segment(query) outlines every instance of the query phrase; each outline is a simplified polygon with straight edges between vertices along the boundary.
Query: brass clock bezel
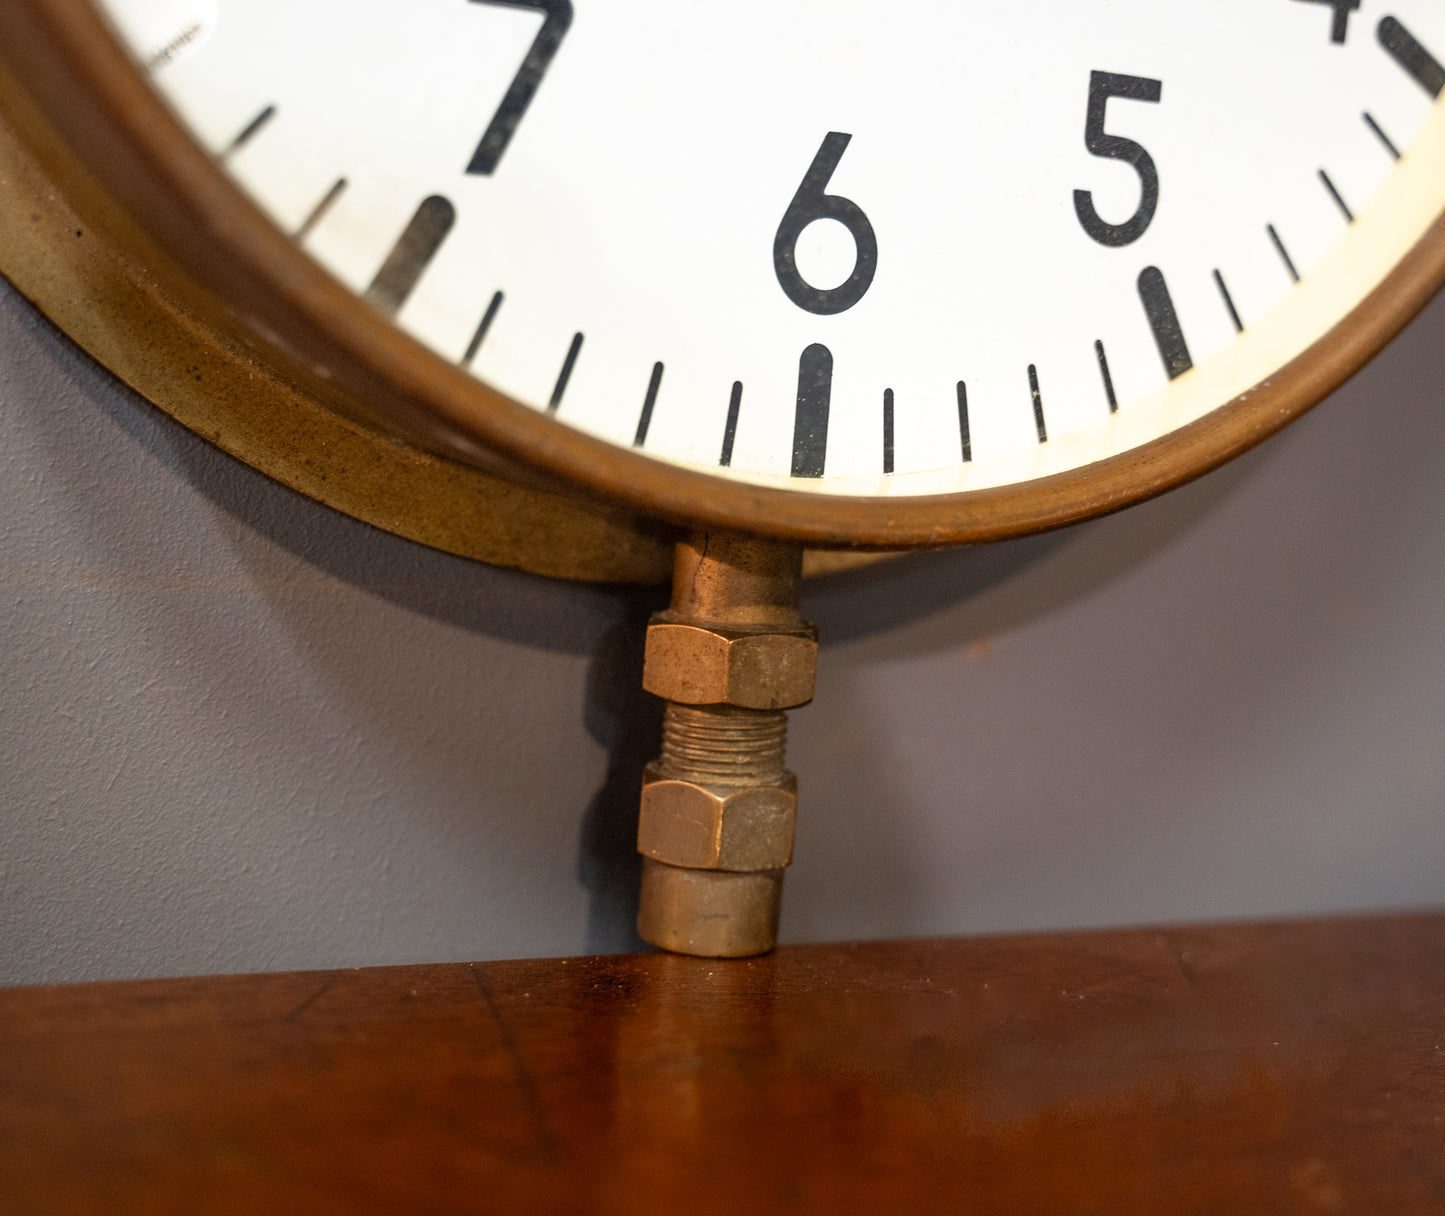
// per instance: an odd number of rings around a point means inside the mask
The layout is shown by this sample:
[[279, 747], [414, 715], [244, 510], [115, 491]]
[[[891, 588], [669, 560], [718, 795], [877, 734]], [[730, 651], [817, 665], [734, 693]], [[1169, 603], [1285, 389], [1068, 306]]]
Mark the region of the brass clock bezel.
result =
[[[147, 267], [131, 261], [112, 239], [113, 222], [97, 192], [0, 67], [0, 274], [89, 355], [177, 422], [229, 454], [304, 496], [385, 531], [457, 556], [571, 581], [656, 585], [672, 577], [676, 528], [500, 477], [397, 438], [396, 434], [348, 417], [264, 369], [248, 352], [199, 321], [167, 293]], [[885, 558], [887, 552], [809, 548], [802, 559], [805, 577], [834, 573]], [[42, 168], [34, 152], [46, 147], [50, 164], [68, 165], [63, 186]], [[26, 128], [28, 143], [11, 126], [18, 123]]]
[[116, 237], [179, 301], [277, 375], [343, 414], [398, 432], [429, 450], [519, 483], [562, 494], [580, 494], [607, 508], [686, 525], [731, 529], [819, 546], [896, 548], [996, 540], [1061, 526], [1121, 508], [1188, 481], [1255, 445], [1328, 395], [1392, 339], [1445, 281], [1445, 214], [1437, 218], [1411, 252], [1339, 323], [1259, 385], [1201, 418], [1139, 448], [1076, 470], [1010, 486], [944, 495], [874, 498], [795, 492], [704, 475], [623, 449], [561, 424], [501, 395], [408, 337], [310, 260], [229, 182], [156, 97], [87, 0], [8, 0], [0, 9], [0, 57], [121, 213]]
[[[33, 152], [46, 141], [39, 116], [31, 113], [24, 142], [11, 127], [25, 120], [23, 103], [0, 67], [0, 273], [71, 339], [108, 370], [191, 431], [284, 485], [367, 524], [449, 553], [553, 577], [595, 582], [657, 584], [671, 576], [673, 529], [512, 482], [400, 440], [395, 435], [344, 416], [269, 371], [176, 303], [151, 276], [114, 245], [105, 212], [74, 174], [61, 184], [42, 168]], [[51, 147], [52, 169], [64, 151]]]

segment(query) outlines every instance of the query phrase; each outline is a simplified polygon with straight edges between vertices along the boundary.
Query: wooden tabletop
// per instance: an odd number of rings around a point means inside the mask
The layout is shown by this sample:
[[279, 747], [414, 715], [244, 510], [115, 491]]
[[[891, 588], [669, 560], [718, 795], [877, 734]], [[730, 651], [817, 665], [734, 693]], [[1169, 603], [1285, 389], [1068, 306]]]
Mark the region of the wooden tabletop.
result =
[[889, 1213], [1128, 1214], [1445, 1213], [1445, 915], [1282, 924], [784, 948], [769, 958], [721, 963], [653, 955], [148, 981], [0, 991], [0, 1212], [9, 1213]]

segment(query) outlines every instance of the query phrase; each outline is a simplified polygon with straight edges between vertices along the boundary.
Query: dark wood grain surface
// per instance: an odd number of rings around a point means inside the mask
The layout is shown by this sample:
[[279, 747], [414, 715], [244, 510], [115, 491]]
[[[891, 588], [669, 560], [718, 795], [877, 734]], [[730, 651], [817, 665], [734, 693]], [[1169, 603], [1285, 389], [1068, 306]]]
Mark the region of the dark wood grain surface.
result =
[[0, 1211], [8, 1213], [893, 1212], [1110, 1213], [1445, 1213], [1445, 915], [1307, 923], [784, 948], [770, 958], [722, 963], [660, 955], [429, 966], [18, 989], [0, 992]]

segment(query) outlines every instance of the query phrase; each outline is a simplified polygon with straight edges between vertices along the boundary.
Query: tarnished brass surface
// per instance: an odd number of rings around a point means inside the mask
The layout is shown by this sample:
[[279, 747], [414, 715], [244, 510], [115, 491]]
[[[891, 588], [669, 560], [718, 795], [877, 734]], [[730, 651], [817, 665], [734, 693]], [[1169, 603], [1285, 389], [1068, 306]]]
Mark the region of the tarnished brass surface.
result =
[[694, 705], [722, 703], [745, 708], [779, 710], [803, 705], [812, 699], [817, 655], [817, 632], [806, 625], [787, 631], [762, 625], [743, 630], [679, 622], [671, 612], [655, 615], [649, 623], [643, 681], [644, 689], [671, 701]]
[[782, 868], [791, 864], [796, 821], [797, 783], [792, 773], [784, 773], [771, 784], [739, 787], [665, 778], [653, 764], [645, 772], [641, 800], [638, 847], [643, 855], [675, 866], [736, 871]]
[[[159, 279], [111, 238], [102, 201], [92, 198], [83, 213], [76, 182], [62, 193], [8, 124], [0, 124], [0, 272], [87, 352], [179, 422], [238, 458], [297, 491], [377, 527], [452, 553], [557, 577], [606, 582], [661, 582], [672, 558], [669, 530], [536, 489], [524, 488], [340, 414], [274, 374], [167, 294]], [[0, 76], [0, 112], [8, 116], [23, 102]]]
[[[201, 437], [301, 494], [376, 527], [447, 552], [550, 576], [596, 582], [661, 583], [669, 576], [674, 532], [666, 527], [512, 482], [345, 415], [283, 378], [187, 307], [167, 288], [169, 280], [115, 232], [117, 217], [103, 194], [59, 144], [4, 71], [0, 69], [0, 272], [70, 338], [132, 388]], [[869, 562], [882, 554], [818, 550], [807, 555], [808, 574], [827, 573]]]
[[769, 952], [776, 945], [783, 870], [740, 872], [677, 867], [644, 857], [638, 929], [641, 936], [652, 944], [676, 953], [719, 958], [742, 957]]
[[649, 625], [643, 686], [667, 699], [661, 756], [644, 773], [637, 847], [646, 860], [638, 931], [653, 944], [684, 953], [729, 956], [763, 953], [775, 945], [784, 867], [791, 862], [797, 807], [797, 782], [784, 766], [787, 708], [811, 700], [817, 650], [816, 633], [796, 611], [802, 552], [793, 545], [717, 533], [692, 537], [677, 546], [672, 607]]
[[678, 620], [737, 628], [767, 626], [789, 631], [802, 624], [797, 612], [800, 572], [797, 546], [770, 542], [727, 532], [708, 532], [689, 537], [677, 546], [674, 554], [672, 616]]
[[695, 707], [669, 704], [665, 715], [662, 756], [645, 769], [637, 846], [643, 855], [677, 866], [738, 871], [782, 868], [791, 862], [797, 805], [797, 779], [783, 767], [787, 717], [781, 712], [758, 713], [727, 706]]

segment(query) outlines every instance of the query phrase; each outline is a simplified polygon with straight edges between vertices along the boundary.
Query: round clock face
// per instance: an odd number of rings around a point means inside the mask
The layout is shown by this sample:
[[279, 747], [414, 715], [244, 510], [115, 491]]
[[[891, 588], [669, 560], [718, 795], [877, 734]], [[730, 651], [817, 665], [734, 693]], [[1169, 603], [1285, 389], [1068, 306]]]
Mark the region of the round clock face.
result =
[[[486, 502], [548, 488], [619, 506], [645, 548], [659, 544], [647, 517], [822, 546], [903, 546], [998, 539], [1090, 517], [1165, 490], [1243, 451], [1322, 398], [1382, 346], [1445, 279], [1444, 10], [1420, 0], [1376, 8], [1359, 0], [1029, 0], [978, 14], [939, 4], [737, 3], [710, 11], [618, 0], [352, 0], [8, 0], [0, 6], [0, 110], [46, 184], [33, 207], [58, 194], [108, 251], [110, 273], [132, 282], [180, 360], [124, 349], [135, 309], [81, 318], [129, 366], [177, 368], [138, 385], [189, 425], [286, 482], [375, 521], [454, 547], [450, 492]], [[258, 375], [292, 393], [304, 417], [268, 447], [275, 408], [248, 406]], [[390, 478], [427, 454], [461, 459], [436, 499]], [[372, 446], [359, 475], [333, 453], [359, 421]], [[235, 391], [207, 393], [206, 355]], [[497, 523], [510, 552], [536, 529]], [[72, 313], [99, 299], [84, 284], [64, 297]]]
[[1156, 440], [1254, 387], [1334, 325], [1418, 242], [1445, 205], [1445, 126], [1432, 103], [1445, 82], [1445, 9], [1431, 0], [1393, 0], [1388, 10], [1356, 0], [1017, 0], [1007, 5], [747, 0], [711, 7], [642, 0], [104, 0], [103, 8], [167, 102], [249, 196], [315, 260], [427, 346], [512, 398], [604, 440], [724, 478], [855, 496], [936, 494], [1010, 485], [1087, 466]]

